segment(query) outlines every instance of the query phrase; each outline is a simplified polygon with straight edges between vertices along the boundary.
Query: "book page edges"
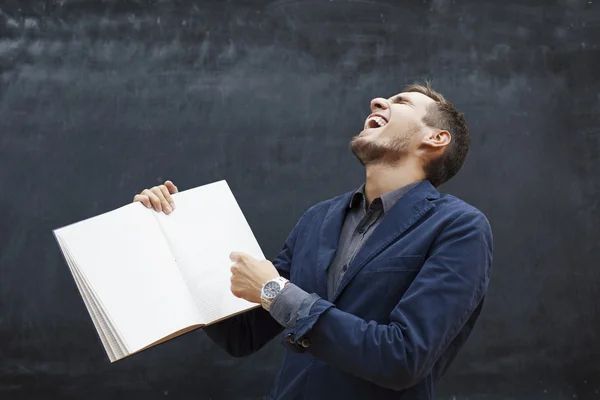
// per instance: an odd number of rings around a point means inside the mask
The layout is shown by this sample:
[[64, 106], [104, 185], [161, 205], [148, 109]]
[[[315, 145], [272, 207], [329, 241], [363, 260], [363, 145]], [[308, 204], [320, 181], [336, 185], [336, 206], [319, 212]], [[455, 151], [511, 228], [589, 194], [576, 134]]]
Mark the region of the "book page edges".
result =
[[[82, 273], [77, 267], [68, 250], [68, 247], [62, 242], [55, 229], [53, 232], [55, 239], [59, 245], [62, 254], [69, 268], [73, 278], [79, 291], [99, 337], [107, 353], [108, 357], [112, 360], [117, 358], [119, 353], [123, 353], [127, 352], [125, 345], [121, 342], [110, 325], [110, 321], [104, 316], [101, 306], [98, 306], [97, 301]], [[110, 344], [113, 342], [117, 345], [116, 349]]]
[[[118, 348], [120, 352], [126, 353], [130, 352], [130, 347], [126, 340], [119, 330], [110, 316], [106, 311], [101, 300], [99, 298], [97, 294], [81, 269], [77, 268], [76, 270], [78, 275], [82, 281], [85, 289], [86, 289], [93, 303], [100, 314], [102, 321], [109, 330], [110, 334]], [[68, 245], [65, 242], [64, 245], [70, 258], [72, 258]], [[72, 260], [75, 266], [77, 265], [73, 257]]]

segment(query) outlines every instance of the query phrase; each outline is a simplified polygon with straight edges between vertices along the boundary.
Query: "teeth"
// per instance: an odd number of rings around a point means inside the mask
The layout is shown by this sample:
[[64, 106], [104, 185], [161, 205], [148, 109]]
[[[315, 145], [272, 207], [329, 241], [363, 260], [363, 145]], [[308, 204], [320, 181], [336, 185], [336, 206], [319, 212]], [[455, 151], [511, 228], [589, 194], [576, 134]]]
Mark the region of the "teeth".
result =
[[369, 127], [369, 123], [372, 119], [374, 121], [381, 127], [385, 126], [387, 123], [383, 118], [376, 116], [368, 118], [365, 124], [365, 128], [368, 129]]

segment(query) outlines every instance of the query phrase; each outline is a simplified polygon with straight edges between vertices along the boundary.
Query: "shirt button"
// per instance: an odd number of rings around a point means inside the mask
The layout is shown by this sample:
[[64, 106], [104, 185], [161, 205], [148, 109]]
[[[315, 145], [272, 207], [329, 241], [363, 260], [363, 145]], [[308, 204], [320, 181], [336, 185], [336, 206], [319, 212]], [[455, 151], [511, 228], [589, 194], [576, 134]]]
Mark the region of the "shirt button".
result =
[[346, 272], [348, 268], [347, 264], [342, 267], [342, 272]]

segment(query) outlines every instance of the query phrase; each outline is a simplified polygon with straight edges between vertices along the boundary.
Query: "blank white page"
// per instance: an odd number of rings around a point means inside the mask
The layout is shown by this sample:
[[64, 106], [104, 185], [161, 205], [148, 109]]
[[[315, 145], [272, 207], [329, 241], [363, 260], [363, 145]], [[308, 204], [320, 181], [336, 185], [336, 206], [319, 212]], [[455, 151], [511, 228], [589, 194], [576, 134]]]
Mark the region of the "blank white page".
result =
[[232, 251], [245, 252], [260, 260], [265, 258], [257, 241], [226, 181], [223, 180], [172, 195], [177, 208], [169, 215], [162, 213], [156, 215], [176, 257], [177, 263], [198, 308], [207, 324], [254, 307], [257, 305], [235, 297], [230, 291], [231, 261], [229, 256]]
[[55, 234], [67, 245], [72, 259], [95, 295], [103, 310], [114, 324], [129, 352], [132, 353], [181, 329], [200, 322], [200, 316], [180, 274], [172, 253], [154, 216], [155, 211], [147, 209], [140, 203], [133, 203], [110, 212], [55, 230]]

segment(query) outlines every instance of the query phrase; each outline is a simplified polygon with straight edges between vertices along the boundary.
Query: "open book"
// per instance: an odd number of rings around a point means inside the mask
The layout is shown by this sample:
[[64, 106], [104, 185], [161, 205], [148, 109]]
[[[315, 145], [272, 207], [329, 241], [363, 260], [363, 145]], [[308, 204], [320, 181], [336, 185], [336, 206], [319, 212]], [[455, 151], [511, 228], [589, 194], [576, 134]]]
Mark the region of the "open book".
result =
[[133, 203], [109, 212], [53, 231], [109, 358], [113, 362], [190, 331], [216, 322], [258, 306], [233, 296], [230, 291], [231, 261], [228, 255], [233, 251], [245, 252], [258, 259], [265, 258], [227, 183], [223, 180], [172, 195], [177, 208], [169, 215], [159, 213], [139, 203]]

